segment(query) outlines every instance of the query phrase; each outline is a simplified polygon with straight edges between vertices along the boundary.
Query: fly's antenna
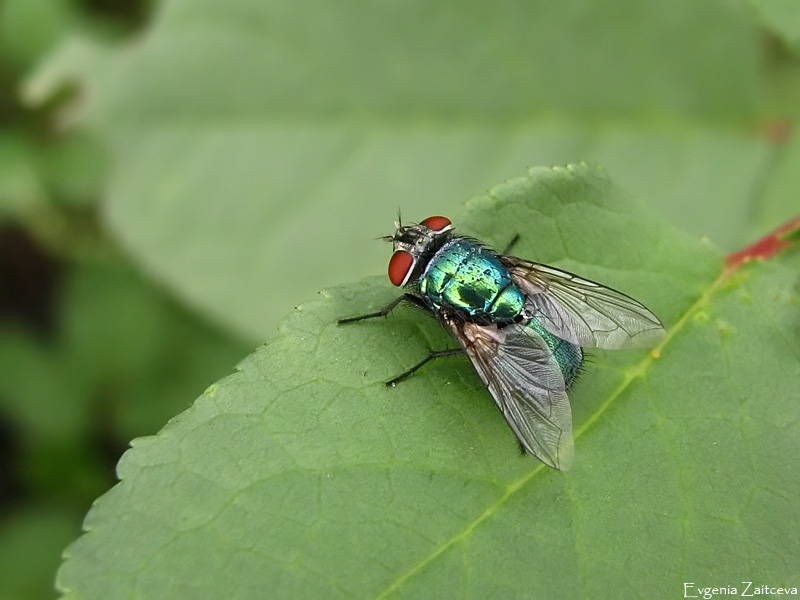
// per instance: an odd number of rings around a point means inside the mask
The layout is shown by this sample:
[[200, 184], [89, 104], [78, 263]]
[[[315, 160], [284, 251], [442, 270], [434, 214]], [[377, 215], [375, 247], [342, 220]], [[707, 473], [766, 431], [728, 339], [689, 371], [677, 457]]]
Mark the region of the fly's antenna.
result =
[[[395, 242], [395, 234], [382, 236], [376, 239], [386, 242]], [[398, 206], [398, 213], [397, 220], [394, 224], [396, 230], [399, 230], [402, 226], [400, 210]]]

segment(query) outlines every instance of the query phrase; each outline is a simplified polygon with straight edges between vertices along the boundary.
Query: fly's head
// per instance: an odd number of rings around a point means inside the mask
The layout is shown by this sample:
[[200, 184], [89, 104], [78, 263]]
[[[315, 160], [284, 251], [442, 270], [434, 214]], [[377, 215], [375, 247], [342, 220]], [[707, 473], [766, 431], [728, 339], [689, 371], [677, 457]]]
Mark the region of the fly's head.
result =
[[387, 236], [386, 240], [393, 243], [394, 252], [389, 262], [388, 273], [390, 279], [393, 284], [400, 287], [404, 286], [411, 280], [412, 276], [421, 274], [431, 257], [451, 237], [452, 225], [449, 219], [439, 216], [432, 216], [415, 225], [407, 226], [397, 223], [397, 228], [393, 236]]

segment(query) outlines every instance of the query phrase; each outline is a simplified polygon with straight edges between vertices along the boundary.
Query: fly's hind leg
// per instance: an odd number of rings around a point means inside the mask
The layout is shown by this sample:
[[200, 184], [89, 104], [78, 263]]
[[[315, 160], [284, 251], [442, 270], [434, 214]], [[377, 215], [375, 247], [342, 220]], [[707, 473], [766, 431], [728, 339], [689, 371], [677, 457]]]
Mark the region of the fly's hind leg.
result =
[[388, 387], [392, 387], [409, 377], [424, 365], [433, 360], [438, 358], [456, 356], [463, 354], [463, 350], [459, 348], [460, 349], [451, 349], [431, 352], [427, 357], [411, 368], [398, 376], [384, 383]]

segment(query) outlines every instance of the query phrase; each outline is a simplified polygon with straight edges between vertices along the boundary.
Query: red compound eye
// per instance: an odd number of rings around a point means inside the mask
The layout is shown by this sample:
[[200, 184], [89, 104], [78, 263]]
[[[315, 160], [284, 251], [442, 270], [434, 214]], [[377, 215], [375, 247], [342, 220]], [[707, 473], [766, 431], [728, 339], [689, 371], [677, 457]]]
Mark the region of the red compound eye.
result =
[[422, 221], [420, 224], [434, 231], [440, 231], [451, 225], [451, 222], [448, 218], [440, 216], [431, 216]]
[[397, 250], [390, 259], [388, 270], [388, 274], [391, 281], [395, 286], [401, 286], [405, 284], [411, 272], [413, 264], [413, 257], [409, 252], [402, 250]]

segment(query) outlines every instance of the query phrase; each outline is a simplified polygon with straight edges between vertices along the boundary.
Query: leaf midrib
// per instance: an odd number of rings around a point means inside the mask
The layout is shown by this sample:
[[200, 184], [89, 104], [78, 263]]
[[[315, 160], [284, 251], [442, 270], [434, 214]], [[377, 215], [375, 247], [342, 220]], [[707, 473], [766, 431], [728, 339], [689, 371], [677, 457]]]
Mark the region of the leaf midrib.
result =
[[[675, 336], [681, 331], [692, 316], [700, 309], [708, 304], [715, 293], [736, 270], [724, 269], [720, 274], [687, 309], [668, 331], [663, 341], [645, 355], [637, 365], [626, 371], [624, 379], [583, 423], [574, 433], [574, 438], [578, 439], [589, 430], [624, 391], [636, 380], [644, 376], [649, 368]], [[507, 501], [536, 477], [539, 473], [549, 471], [543, 463], [539, 463], [528, 472], [507, 486], [505, 493], [492, 503], [467, 526], [394, 580], [388, 587], [375, 596], [375, 600], [387, 598], [405, 582], [446, 551], [471, 534], [477, 527], [491, 516]]]

